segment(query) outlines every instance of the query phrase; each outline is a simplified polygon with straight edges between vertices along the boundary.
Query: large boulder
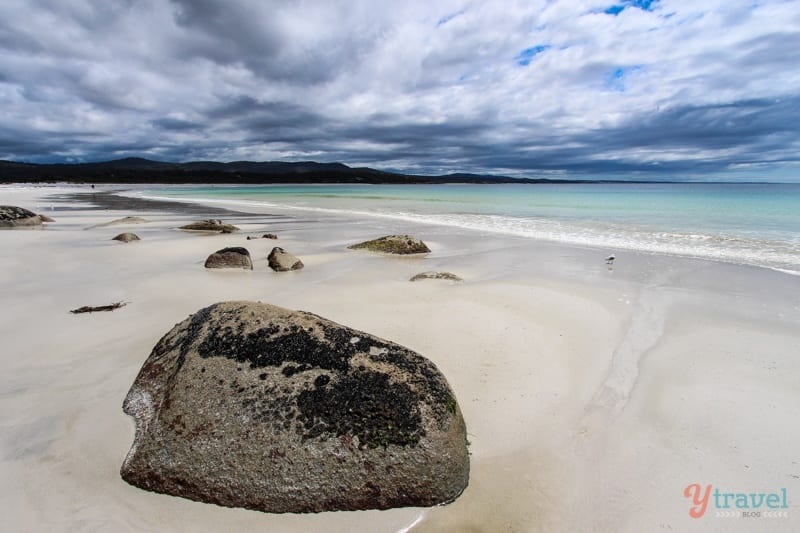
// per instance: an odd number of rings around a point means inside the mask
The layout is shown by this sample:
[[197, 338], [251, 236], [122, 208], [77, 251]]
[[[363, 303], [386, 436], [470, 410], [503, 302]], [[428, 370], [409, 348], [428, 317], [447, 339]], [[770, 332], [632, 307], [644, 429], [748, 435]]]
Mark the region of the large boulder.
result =
[[431, 251], [424, 242], [415, 237], [407, 235], [391, 235], [367, 241], [349, 246], [348, 249], [365, 249], [371, 251], [402, 255], [428, 253]]
[[209, 255], [204, 264], [205, 268], [232, 268], [253, 269], [252, 261], [248, 249], [241, 247], [228, 247], [217, 251], [213, 254]]
[[23, 208], [14, 206], [0, 206], [0, 227], [26, 227], [39, 226], [42, 224], [42, 220], [40, 216], [33, 212]]
[[124, 232], [116, 236], [111, 240], [121, 241], [119, 242], [127, 243], [135, 241], [139, 241], [141, 239], [136, 234], [128, 232]]
[[167, 333], [154, 348], [127, 395], [122, 409], [136, 421], [136, 437], [120, 471], [124, 480], [143, 489], [231, 507], [242, 507], [269, 512], [312, 512], [436, 505], [453, 501], [468, 484], [469, 466], [465, 426], [458, 404], [446, 380], [432, 362], [406, 348], [311, 314], [253, 302], [224, 302], [200, 310]]
[[233, 225], [224, 223], [224, 222], [218, 219], [209, 219], [207, 220], [199, 221], [182, 226], [178, 229], [190, 231], [207, 231], [225, 233], [231, 233], [240, 229]]
[[452, 273], [448, 272], [443, 272], [430, 271], [417, 274], [410, 278], [411, 282], [418, 281], [428, 279], [436, 279], [454, 281], [462, 281], [462, 278]]
[[301, 260], [292, 254], [279, 247], [274, 247], [268, 256], [268, 264], [271, 269], [275, 271], [289, 271], [302, 269], [304, 265]]

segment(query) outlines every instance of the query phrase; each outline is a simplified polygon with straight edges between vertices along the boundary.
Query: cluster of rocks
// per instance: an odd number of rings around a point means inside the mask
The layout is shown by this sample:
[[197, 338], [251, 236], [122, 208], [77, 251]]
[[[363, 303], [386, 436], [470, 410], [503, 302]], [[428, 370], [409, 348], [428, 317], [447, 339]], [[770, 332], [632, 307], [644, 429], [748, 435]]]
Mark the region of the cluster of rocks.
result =
[[[426, 244], [418, 238], [407, 235], [392, 235], [348, 246], [352, 249], [364, 249], [382, 253], [402, 255], [429, 253], [430, 251]], [[215, 252], [208, 257], [205, 263], [205, 268], [232, 268], [253, 269], [252, 261], [248, 249], [241, 247], [228, 247]], [[268, 265], [273, 271], [280, 272], [298, 270], [304, 267], [302, 260], [280, 247], [274, 247], [268, 255]], [[460, 277], [449, 272], [434, 272], [430, 271], [417, 274], [410, 279], [410, 281], [417, 281], [425, 279], [434, 279], [456, 281], [463, 281]], [[270, 234], [266, 234], [262, 238], [277, 238]], [[247, 240], [253, 239], [248, 235]]]
[[[243, 247], [228, 247], [217, 251], [207, 257], [205, 264], [205, 268], [239, 268], [253, 270], [253, 265], [249, 251]], [[269, 267], [276, 272], [289, 271], [302, 269], [304, 265], [301, 260], [292, 254], [279, 247], [274, 247], [267, 257]]]
[[468, 484], [469, 466], [465, 423], [454, 395], [442, 373], [429, 360], [400, 345], [345, 327], [316, 315], [253, 302], [224, 302], [202, 309], [169, 331], [155, 346], [126, 397], [122, 409], [136, 421], [136, 438], [121, 468], [122, 478], [136, 487], [205, 502], [277, 513], [373, 509], [444, 504], [457, 498]]

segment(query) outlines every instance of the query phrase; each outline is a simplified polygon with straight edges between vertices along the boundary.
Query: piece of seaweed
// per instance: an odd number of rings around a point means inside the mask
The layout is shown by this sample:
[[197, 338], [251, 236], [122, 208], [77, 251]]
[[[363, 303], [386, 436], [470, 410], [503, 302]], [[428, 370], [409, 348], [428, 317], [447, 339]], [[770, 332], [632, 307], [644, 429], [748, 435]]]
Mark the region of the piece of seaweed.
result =
[[96, 306], [83, 306], [79, 308], [71, 310], [70, 311], [72, 314], [89, 313], [100, 311], [112, 311], [127, 305], [127, 302], [116, 302], [108, 305]]

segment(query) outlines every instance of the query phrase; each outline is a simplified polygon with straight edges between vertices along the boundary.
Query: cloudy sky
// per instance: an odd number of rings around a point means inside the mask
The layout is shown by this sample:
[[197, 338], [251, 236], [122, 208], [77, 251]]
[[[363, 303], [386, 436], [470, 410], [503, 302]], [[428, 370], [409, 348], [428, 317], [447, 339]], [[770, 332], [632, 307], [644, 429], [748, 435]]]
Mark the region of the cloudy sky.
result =
[[663, 175], [800, 176], [800, 3], [796, 0], [529, 0], [523, 1], [391, 0], [3, 0], [0, 4], [0, 159], [40, 162], [92, 161], [134, 156], [165, 160], [318, 160], [421, 173], [478, 172], [534, 176], [564, 173]]

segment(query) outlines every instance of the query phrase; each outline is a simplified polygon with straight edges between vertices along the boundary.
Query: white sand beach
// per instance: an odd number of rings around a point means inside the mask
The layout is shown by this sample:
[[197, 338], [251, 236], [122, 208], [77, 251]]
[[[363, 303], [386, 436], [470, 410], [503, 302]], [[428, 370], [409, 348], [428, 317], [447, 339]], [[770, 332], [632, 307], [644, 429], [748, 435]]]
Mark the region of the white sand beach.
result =
[[[1, 187], [0, 204], [17, 205], [55, 218], [43, 230], [0, 230], [0, 502], [3, 532], [77, 531], [480, 532], [798, 531], [800, 522], [800, 278], [766, 269], [660, 255], [575, 247], [450, 228], [366, 218], [323, 218], [298, 214], [216, 216], [243, 229], [236, 234], [196, 235], [176, 230], [179, 225], [203, 218], [193, 213], [92, 209], [90, 204], [52, 200], [52, 194], [86, 191], [77, 187]], [[407, 346], [433, 361], [446, 376], [459, 401], [469, 432], [471, 459], [470, 485], [456, 502], [442, 507], [293, 515], [277, 515], [215, 506], [140, 490], [122, 481], [118, 471], [134, 437], [134, 423], [121, 409], [123, 398], [153, 346], [174, 324], [213, 302], [245, 299], [308, 311]], [[694, 482], [728, 492], [788, 492], [788, 517], [718, 518], [712, 508], [700, 519], [691, 519], [684, 488]], [[411, 233], [423, 239], [433, 251], [425, 257], [389, 257], [345, 249], [348, 244], [392, 233]], [[208, 271], [202, 266], [207, 255], [226, 246], [245, 246], [254, 258], [254, 271]], [[266, 255], [275, 244], [286, 248], [305, 262], [303, 271], [276, 274], [267, 268]], [[441, 269], [460, 275], [465, 281], [408, 281], [415, 273]], [[69, 309], [120, 301], [129, 304], [114, 312], [71, 315]], [[128, 215], [148, 219], [143, 224], [86, 228]], [[127, 245], [110, 240], [121, 231], [135, 231], [143, 240]], [[275, 232], [279, 241], [245, 238]], [[612, 251], [618, 257], [612, 267], [603, 260]]]

